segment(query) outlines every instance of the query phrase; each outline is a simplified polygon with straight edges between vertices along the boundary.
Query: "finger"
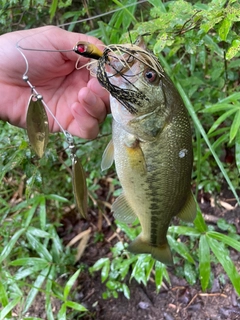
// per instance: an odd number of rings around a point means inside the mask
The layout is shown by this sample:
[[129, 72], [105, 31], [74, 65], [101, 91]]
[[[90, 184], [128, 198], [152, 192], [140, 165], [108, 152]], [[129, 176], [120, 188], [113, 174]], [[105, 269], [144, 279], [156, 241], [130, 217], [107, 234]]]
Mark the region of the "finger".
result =
[[102, 123], [104, 120], [107, 114], [107, 107], [101, 97], [100, 97], [93, 92], [89, 89], [89, 88], [85, 87], [79, 91], [78, 97], [80, 105], [84, 108], [89, 115], [98, 120], [98, 123]]
[[87, 85], [88, 88], [97, 96], [102, 100], [105, 105], [105, 106], [107, 109], [107, 113], [110, 113], [110, 106], [109, 97], [109, 93], [106, 89], [101, 86], [96, 78], [91, 78], [93, 79], [90, 79]]
[[96, 138], [99, 132], [99, 123], [98, 119], [90, 115], [86, 109], [78, 102], [76, 102], [71, 106], [71, 110], [72, 114], [76, 121], [75, 121], [71, 123], [68, 129], [73, 135], [76, 135], [86, 139], [92, 139]]

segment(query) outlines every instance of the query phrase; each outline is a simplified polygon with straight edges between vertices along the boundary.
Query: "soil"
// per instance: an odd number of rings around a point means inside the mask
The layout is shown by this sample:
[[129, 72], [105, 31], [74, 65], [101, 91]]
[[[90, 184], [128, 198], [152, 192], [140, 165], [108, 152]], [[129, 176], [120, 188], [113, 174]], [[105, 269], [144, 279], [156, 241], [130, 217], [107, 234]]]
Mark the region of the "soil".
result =
[[[77, 285], [77, 299], [92, 313], [80, 318], [88, 320], [94, 319], [119, 320], [140, 320], [144, 319], [155, 320], [174, 320], [192, 319], [205, 320], [210, 319], [214, 320], [223, 319], [240, 319], [240, 300], [226, 275], [223, 282], [221, 279], [224, 273], [220, 265], [211, 268], [214, 276], [212, 289], [203, 293], [199, 283], [191, 286], [182, 278], [176, 277], [176, 267], [168, 268], [171, 284], [164, 283], [158, 295], [153, 279], [150, 279], [147, 287], [134, 281], [126, 281], [130, 289], [131, 296], [130, 300], [126, 299], [121, 292], [118, 298], [110, 298], [106, 300], [102, 299], [102, 294], [106, 289], [105, 284], [101, 284], [100, 274], [96, 273], [91, 277], [88, 272], [82, 273]], [[121, 238], [124, 242], [124, 236], [120, 231], [117, 238], [113, 235], [116, 235], [113, 219], [109, 209], [107, 216], [103, 215], [101, 210], [97, 215], [94, 211], [90, 212], [91, 220], [88, 222], [76, 219], [76, 216], [68, 216], [63, 219], [63, 227], [58, 231], [66, 243], [81, 231], [90, 228], [96, 231], [101, 232], [104, 236], [103, 240], [94, 243], [93, 233], [88, 240], [88, 243], [85, 251], [81, 258], [81, 262], [91, 267], [97, 260], [103, 257], [111, 257], [110, 247]], [[235, 225], [239, 234], [240, 230], [240, 208], [235, 206], [236, 202], [229, 192], [225, 191], [215, 202], [209, 194], [200, 195], [198, 200], [206, 221], [216, 227], [216, 223], [219, 218], [224, 218], [230, 223]], [[236, 267], [240, 272], [240, 253], [232, 250], [232, 258], [235, 262]], [[100, 200], [104, 195], [99, 195]]]

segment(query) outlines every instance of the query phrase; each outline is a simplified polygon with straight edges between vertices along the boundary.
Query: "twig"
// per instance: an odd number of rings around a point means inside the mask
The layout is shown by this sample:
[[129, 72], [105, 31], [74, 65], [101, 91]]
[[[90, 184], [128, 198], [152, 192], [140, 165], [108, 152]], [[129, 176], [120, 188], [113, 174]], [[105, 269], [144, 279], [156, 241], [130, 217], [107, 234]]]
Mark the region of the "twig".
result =
[[186, 310], [194, 301], [198, 296], [204, 297], [207, 296], [205, 297], [221, 296], [225, 298], [227, 298], [227, 295], [226, 295], [222, 293], [198, 293], [194, 295], [194, 296], [188, 304], [184, 309]]

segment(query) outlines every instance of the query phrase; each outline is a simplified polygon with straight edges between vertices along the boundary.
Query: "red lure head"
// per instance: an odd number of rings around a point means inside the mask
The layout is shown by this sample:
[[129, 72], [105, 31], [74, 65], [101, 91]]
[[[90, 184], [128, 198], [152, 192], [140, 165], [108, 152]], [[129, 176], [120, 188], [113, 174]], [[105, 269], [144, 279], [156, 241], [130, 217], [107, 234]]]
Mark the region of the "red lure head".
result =
[[75, 45], [75, 46], [73, 49], [75, 53], [76, 53], [87, 58], [89, 58], [97, 60], [103, 55], [102, 51], [101, 51], [93, 44], [88, 42], [80, 41]]

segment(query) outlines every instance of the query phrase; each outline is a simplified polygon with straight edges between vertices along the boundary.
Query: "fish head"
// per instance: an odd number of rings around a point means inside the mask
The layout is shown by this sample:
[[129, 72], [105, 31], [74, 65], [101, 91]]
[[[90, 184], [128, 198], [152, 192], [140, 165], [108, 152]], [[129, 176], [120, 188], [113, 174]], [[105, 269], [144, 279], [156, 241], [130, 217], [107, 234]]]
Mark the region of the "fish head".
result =
[[[154, 130], [154, 126], [158, 128], [163, 126], [171, 114], [171, 111], [166, 100], [166, 91], [172, 84], [167, 75], [166, 75], [157, 58], [154, 54], [146, 50], [144, 43], [140, 40], [135, 44], [111, 45], [105, 48], [102, 57], [98, 60], [97, 77], [102, 86], [111, 94], [110, 99], [111, 109], [114, 120], [123, 125], [128, 125], [128, 129], [128, 131], [134, 131], [133, 127], [139, 126], [140, 123], [144, 122], [145, 128], [148, 124], [153, 130], [155, 135], [158, 130]], [[157, 113], [157, 122], [152, 118], [156, 118]], [[131, 123], [131, 130], [129, 128]]]

